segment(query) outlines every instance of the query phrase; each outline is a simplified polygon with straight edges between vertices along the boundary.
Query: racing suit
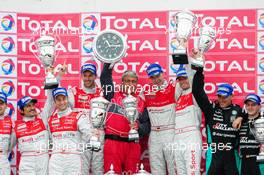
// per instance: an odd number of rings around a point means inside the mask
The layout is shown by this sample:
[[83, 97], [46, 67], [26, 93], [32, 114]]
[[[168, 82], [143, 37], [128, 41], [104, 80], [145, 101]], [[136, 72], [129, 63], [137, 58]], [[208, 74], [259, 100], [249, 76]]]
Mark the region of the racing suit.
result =
[[47, 90], [47, 98], [46, 102], [44, 106], [44, 110], [40, 114], [40, 115], [35, 117], [31, 117], [23, 116], [23, 119], [15, 121], [14, 127], [14, 131], [11, 136], [12, 144], [17, 140], [18, 144], [18, 148], [21, 154], [21, 157], [19, 167], [19, 175], [31, 175], [35, 174], [42, 175], [48, 175], [48, 163], [49, 157], [48, 153], [49, 143], [49, 134], [48, 130], [47, 119], [54, 109], [53, 104], [52, 94], [51, 90]]
[[10, 144], [12, 129], [12, 122], [11, 117], [2, 115], [4, 116], [0, 116], [0, 144], [0, 174], [3, 175], [10, 175], [11, 171], [10, 169], [10, 165], [8, 159], [8, 153], [10, 150]]
[[218, 103], [211, 103], [208, 98], [204, 90], [204, 80], [203, 69], [199, 68], [194, 75], [192, 91], [195, 98], [198, 104], [205, 116], [206, 125], [207, 133], [207, 139], [209, 150], [207, 150], [206, 161], [206, 170], [207, 174], [212, 175], [234, 175], [238, 174], [235, 156], [235, 150], [238, 137], [238, 130], [232, 127], [232, 123], [237, 117], [242, 116], [242, 110], [238, 105], [232, 104], [225, 108], [221, 108]]
[[[189, 89], [184, 90], [179, 87], [179, 83], [176, 83], [176, 88], [177, 94], [176, 94], [177, 103], [176, 108], [175, 127], [174, 146], [173, 144], [174, 155], [174, 159], [176, 163], [176, 169], [178, 174], [183, 175], [200, 175], [200, 165], [202, 150], [202, 138], [200, 130], [201, 120], [201, 111], [196, 102], [193, 96], [191, 87]], [[188, 71], [188, 68], [186, 68], [188, 75], [188, 79], [191, 86], [193, 77], [192, 72]], [[181, 95], [177, 95], [179, 91]]]
[[[151, 130], [149, 138], [149, 155], [151, 172], [152, 174], [165, 175], [167, 170], [169, 174], [175, 174], [172, 149], [173, 144], [175, 121], [175, 84], [172, 82], [167, 83], [167, 80], [163, 85], [161, 90], [155, 91], [151, 89], [149, 91], [145, 91], [145, 98], [146, 106], [148, 111], [151, 124]], [[168, 167], [168, 170], [165, 168]]]
[[[105, 130], [104, 160], [104, 169], [107, 173], [110, 169], [110, 165], [113, 164], [115, 173], [121, 174], [124, 171], [129, 174], [136, 173], [140, 162], [140, 144], [136, 141], [130, 141], [128, 138], [128, 134], [130, 130], [130, 125], [129, 121], [125, 115], [122, 103], [122, 100], [127, 96], [122, 92], [114, 92], [114, 89], [112, 77], [112, 69], [109, 69], [109, 64], [105, 64], [100, 78], [101, 84], [103, 89], [104, 95], [106, 99], [112, 102], [108, 110], [106, 119]], [[139, 115], [138, 122], [138, 130], [140, 137], [149, 133], [150, 127], [149, 119], [147, 114], [147, 110], [144, 110], [144, 102], [139, 95], [134, 95], [138, 100], [138, 109]]]
[[52, 140], [53, 145], [49, 165], [49, 175], [70, 175], [74, 174], [78, 175], [81, 174], [81, 168], [82, 164], [81, 153], [85, 149], [85, 145], [82, 144], [82, 138], [85, 138], [87, 142], [90, 138], [91, 130], [91, 126], [88, 119], [86, 114], [82, 113], [73, 112], [70, 108], [65, 109], [67, 110], [61, 111], [55, 111], [50, 117], [48, 121], [50, 129]]
[[[260, 145], [259, 142], [257, 142], [251, 131], [249, 126], [253, 127], [253, 122], [259, 118], [260, 118], [260, 114], [257, 118], [252, 119], [248, 119], [248, 114], [244, 114], [247, 115], [245, 116], [239, 132], [240, 140], [239, 142], [240, 154], [242, 156], [241, 169], [241, 175], [249, 175], [247, 174], [261, 175], [261, 173], [260, 168], [264, 168], [264, 164], [258, 164], [256, 161], [256, 157], [259, 153], [260, 149]], [[264, 172], [262, 173], [263, 175], [264, 173]]]
[[[89, 114], [90, 105], [90, 101], [92, 98], [99, 97], [100, 95], [100, 88], [95, 87], [97, 88], [89, 89], [84, 87], [83, 89], [77, 87], [73, 87], [73, 88], [68, 90], [68, 97], [71, 108], [76, 112], [81, 112], [81, 111], [85, 112]], [[91, 166], [92, 173], [98, 175], [104, 174], [103, 173], [103, 149], [104, 137], [104, 133], [103, 129], [98, 129], [101, 134], [99, 139], [102, 145], [101, 150], [97, 151], [94, 151], [89, 149], [85, 151], [82, 155], [82, 164], [83, 162], [82, 169], [82, 174], [84, 175], [88, 175], [89, 173], [90, 168]]]

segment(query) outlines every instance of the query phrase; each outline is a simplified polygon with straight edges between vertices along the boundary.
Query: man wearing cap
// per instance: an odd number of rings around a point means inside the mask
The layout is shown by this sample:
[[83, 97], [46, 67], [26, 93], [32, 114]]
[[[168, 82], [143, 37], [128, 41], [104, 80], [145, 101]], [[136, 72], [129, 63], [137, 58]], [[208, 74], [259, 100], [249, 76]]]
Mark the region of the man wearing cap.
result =
[[22, 116], [22, 119], [15, 121], [14, 128], [12, 143], [17, 141], [18, 145], [18, 148], [21, 154], [21, 157], [19, 165], [19, 174], [22, 175], [34, 174], [43, 175], [48, 175], [48, 162], [49, 158], [48, 151], [49, 139], [49, 135], [47, 121], [48, 116], [51, 115], [52, 111], [54, 110], [52, 106], [53, 106], [51, 90], [47, 90], [47, 99], [45, 103], [43, 111], [38, 115], [35, 105], [37, 102], [37, 100], [27, 96], [22, 97], [18, 102], [18, 110]]
[[[256, 161], [256, 156], [259, 154], [260, 150], [260, 144], [255, 138], [250, 128], [253, 127], [254, 121], [255, 121], [261, 117], [260, 115], [261, 101], [260, 97], [258, 95], [254, 94], [248, 94], [244, 100], [246, 113], [239, 132], [240, 141], [239, 142], [240, 154], [242, 157], [241, 167], [240, 172], [241, 170], [241, 175], [247, 175], [252, 174], [257, 175], [261, 175], [261, 168], [262, 168], [263, 175], [264, 172], [264, 164], [258, 164]], [[261, 150], [264, 151], [264, 145], [262, 145]]]
[[[104, 169], [107, 173], [110, 169], [112, 163], [115, 173], [120, 174], [124, 172], [128, 174], [136, 173], [139, 167], [140, 159], [140, 145], [137, 140], [129, 140], [129, 132], [131, 128], [138, 130], [140, 138], [141, 137], [149, 133], [150, 126], [149, 123], [149, 119], [147, 114], [147, 110], [144, 109], [144, 101], [136, 90], [138, 81], [138, 77], [136, 73], [129, 70], [123, 73], [122, 78], [121, 87], [115, 91], [115, 88], [113, 84], [112, 73], [112, 68], [109, 68], [110, 64], [104, 64], [104, 66], [100, 79], [104, 94], [106, 99], [112, 102], [107, 114], [105, 128], [105, 134], [104, 157]], [[131, 95], [137, 98], [139, 117], [137, 122], [131, 126], [129, 121], [124, 113], [124, 109], [122, 101], [129, 93], [129, 88], [131, 91]]]
[[236, 143], [238, 138], [238, 132], [237, 128], [232, 127], [233, 123], [238, 120], [241, 122], [242, 120], [242, 112], [241, 108], [237, 105], [232, 103], [233, 91], [233, 87], [230, 85], [225, 83], [218, 86], [217, 93], [217, 101], [212, 103], [209, 100], [204, 90], [204, 81], [203, 68], [198, 68], [194, 76], [193, 83], [192, 91], [195, 98], [198, 104], [205, 116], [206, 125], [207, 133], [207, 140], [209, 148], [207, 151], [206, 160], [206, 170], [207, 174], [220, 175], [224, 174], [229, 175], [238, 175], [238, 170], [236, 165], [235, 154]]
[[[73, 111], [78, 112], [82, 111], [87, 112], [89, 113], [90, 105], [90, 100], [93, 98], [100, 96], [100, 88], [96, 85], [95, 81], [97, 77], [97, 70], [95, 65], [93, 64], [87, 63], [82, 66], [81, 69], [82, 88], [80, 88], [76, 86], [68, 90], [68, 94], [69, 94], [68, 98], [70, 106], [73, 110]], [[103, 167], [103, 147], [102, 145], [102, 149], [98, 151], [94, 151], [90, 149], [85, 151], [82, 155], [82, 171], [83, 175], [88, 175], [91, 167], [91, 169], [93, 174], [102, 175], [104, 170]], [[92, 129], [94, 133], [99, 135], [101, 143], [103, 144], [104, 140], [104, 134], [103, 130], [96, 129]]]
[[8, 159], [8, 152], [12, 150], [10, 150], [11, 142], [12, 124], [12, 122], [11, 117], [4, 114], [7, 107], [7, 97], [5, 93], [0, 92], [0, 143], [1, 141], [0, 148], [0, 174], [3, 175], [9, 175], [11, 174], [10, 165]]
[[147, 71], [149, 78], [152, 82], [152, 84], [149, 89], [144, 92], [146, 106], [148, 111], [149, 116], [151, 125], [151, 130], [149, 138], [149, 154], [151, 173], [154, 174], [165, 175], [167, 170], [169, 174], [175, 174], [173, 159], [173, 155], [170, 147], [173, 141], [174, 135], [175, 109], [176, 102], [175, 99], [175, 86], [174, 82], [167, 82], [164, 77], [162, 68], [159, 64], [153, 63], [148, 66]]
[[189, 65], [185, 65], [181, 64], [176, 72], [176, 91], [178, 92], [176, 95], [177, 104], [176, 107], [175, 128], [175, 132], [173, 148], [174, 154], [174, 161], [175, 159], [177, 173], [184, 175], [190, 174], [195, 175], [200, 175], [200, 164], [202, 152], [202, 139], [200, 130], [201, 120], [201, 111], [194, 98], [192, 92], [192, 88], [193, 70], [191, 70]]
[[52, 91], [52, 94], [56, 108], [56, 111], [49, 117], [48, 122], [52, 139], [53, 146], [49, 164], [49, 175], [64, 175], [81, 174], [81, 163], [82, 165], [81, 155], [84, 150], [86, 146], [82, 144], [82, 137], [88, 143], [91, 133], [91, 126], [87, 117], [85, 113], [79, 112], [73, 112], [69, 106], [68, 100], [68, 96], [67, 92], [65, 88], [60, 87], [56, 88]]

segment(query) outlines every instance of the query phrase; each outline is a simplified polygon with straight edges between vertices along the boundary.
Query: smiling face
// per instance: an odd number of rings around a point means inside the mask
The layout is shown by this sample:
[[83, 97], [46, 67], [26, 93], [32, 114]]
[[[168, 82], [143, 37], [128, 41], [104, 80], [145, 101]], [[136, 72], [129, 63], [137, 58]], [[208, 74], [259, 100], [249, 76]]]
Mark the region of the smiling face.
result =
[[0, 117], [2, 114], [3, 116], [7, 107], [6, 103], [1, 100], [0, 101]]
[[68, 97], [67, 97], [63, 95], [57, 95], [54, 100], [56, 108], [59, 110], [57, 111], [63, 111], [67, 109], [68, 105]]
[[153, 85], [162, 86], [163, 85], [165, 80], [163, 74], [164, 73], [160, 73], [160, 74], [152, 76], [149, 77], [153, 84]]
[[83, 72], [81, 76], [83, 83], [84, 87], [88, 88], [92, 88], [95, 87], [95, 83], [96, 75], [95, 76], [92, 72], [88, 71], [84, 71], [86, 72]]
[[233, 95], [230, 95], [226, 97], [227, 96], [217, 95], [218, 99], [217, 97], [220, 106], [221, 108], [225, 108], [229, 106], [230, 104], [231, 106], [232, 100]]
[[259, 112], [261, 107], [262, 106], [252, 101], [248, 100], [247, 100], [245, 104], [245, 107], [249, 116], [256, 116]]
[[22, 111], [22, 115], [26, 116], [27, 117], [35, 117], [37, 115], [36, 106], [35, 108], [35, 103], [31, 102], [29, 102], [29, 103], [25, 105]]
[[184, 90], [186, 90], [190, 88], [190, 86], [189, 79], [186, 77], [178, 77], [177, 79], [181, 88]]
[[133, 76], [127, 75], [123, 77], [122, 85], [122, 89], [124, 92], [124, 93], [128, 94], [128, 89], [130, 89], [132, 94], [136, 91], [137, 86], [138, 82], [138, 78], [137, 78]]

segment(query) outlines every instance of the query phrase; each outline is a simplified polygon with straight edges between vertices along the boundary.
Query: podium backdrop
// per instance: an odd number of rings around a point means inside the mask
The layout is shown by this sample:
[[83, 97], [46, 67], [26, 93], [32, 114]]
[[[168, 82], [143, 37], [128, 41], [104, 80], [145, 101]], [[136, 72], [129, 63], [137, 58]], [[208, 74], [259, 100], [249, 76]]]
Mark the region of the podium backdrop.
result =
[[[43, 31], [45, 31], [60, 38], [60, 42], [56, 44], [56, 50], [59, 52], [55, 64], [56, 69], [65, 62], [68, 66], [68, 71], [60, 83], [66, 88], [80, 84], [80, 68], [83, 63], [90, 62], [96, 63], [98, 67], [98, 75], [100, 75], [102, 65], [98, 62], [93, 60], [92, 56], [93, 52], [91, 48], [94, 36], [100, 31], [107, 28], [116, 29], [128, 37], [127, 41], [129, 46], [128, 52], [128, 56], [114, 66], [114, 80], [119, 84], [121, 74], [128, 69], [133, 70], [137, 72], [142, 86], [149, 83], [145, 70], [150, 63], [157, 62], [165, 69], [165, 74], [168, 79], [175, 79], [175, 75], [170, 68], [171, 60], [171, 55], [177, 46], [174, 29], [175, 24], [172, 18], [176, 11], [157, 11], [153, 12], [149, 12], [85, 13], [59, 14], [34, 14], [7, 12], [0, 12], [0, 90], [7, 94], [9, 100], [8, 111], [14, 119], [21, 117], [16, 112], [16, 101], [24, 95], [28, 95], [39, 100], [39, 108], [43, 107], [45, 99], [45, 94], [43, 89], [44, 69], [34, 55], [35, 49], [33, 41], [34, 36]], [[199, 36], [198, 29], [203, 26], [210, 25], [214, 27], [217, 32], [217, 38], [211, 49], [206, 55], [206, 64], [205, 68], [206, 76], [206, 84], [205, 89], [207, 93], [212, 99], [215, 98], [215, 92], [217, 84], [225, 82], [231, 83], [234, 86], [235, 92], [234, 102], [243, 105], [242, 100], [245, 95], [249, 93], [258, 93], [262, 98], [264, 93], [264, 9], [251, 9], [247, 10], [206, 10], [192, 11], [197, 15], [198, 19], [189, 42], [189, 48], [197, 47]], [[147, 170], [149, 167], [148, 162], [147, 139], [142, 140], [143, 149], [141, 158]], [[19, 160], [15, 150], [11, 161], [13, 174], [16, 174], [16, 166]], [[203, 140], [206, 138], [204, 126], [202, 126]], [[204, 172], [204, 159], [200, 170]]]

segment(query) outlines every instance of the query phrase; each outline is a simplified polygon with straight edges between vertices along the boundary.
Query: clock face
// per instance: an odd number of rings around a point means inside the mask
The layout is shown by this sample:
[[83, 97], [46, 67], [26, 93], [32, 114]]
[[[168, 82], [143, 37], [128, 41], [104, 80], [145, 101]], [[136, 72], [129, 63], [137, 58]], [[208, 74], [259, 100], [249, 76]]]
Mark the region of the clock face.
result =
[[123, 54], [122, 53], [124, 49], [124, 45], [123, 41], [121, 37], [114, 33], [108, 32], [110, 33], [105, 33], [99, 36], [96, 42], [96, 49], [99, 55], [104, 58], [109, 59], [109, 60], [114, 59], [121, 56], [119, 55]]

